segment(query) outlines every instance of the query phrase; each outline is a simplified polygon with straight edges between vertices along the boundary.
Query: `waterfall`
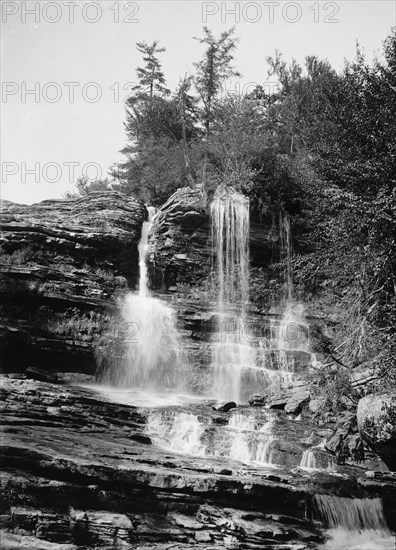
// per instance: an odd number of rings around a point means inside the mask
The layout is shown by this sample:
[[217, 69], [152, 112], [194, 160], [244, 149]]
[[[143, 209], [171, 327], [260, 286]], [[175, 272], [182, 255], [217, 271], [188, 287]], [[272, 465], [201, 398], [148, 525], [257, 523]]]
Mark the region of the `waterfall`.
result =
[[292, 266], [291, 262], [292, 256], [292, 244], [290, 222], [289, 216], [285, 212], [280, 212], [279, 219], [279, 228], [280, 252], [281, 260], [285, 263], [284, 272], [284, 297], [287, 302], [292, 302], [294, 291], [293, 287]]
[[148, 287], [147, 255], [148, 247], [148, 237], [154, 214], [154, 208], [149, 208], [149, 220], [143, 223], [141, 239], [138, 247], [139, 255], [139, 289], [137, 293], [128, 293], [121, 303], [119, 315], [113, 321], [113, 328], [115, 336], [114, 344], [105, 355], [105, 368], [100, 381], [125, 389], [136, 388], [151, 392], [178, 391], [183, 390], [183, 376], [181, 350], [174, 311], [164, 302], [150, 295]]
[[174, 414], [151, 412], [148, 417], [146, 431], [150, 436], [153, 442], [163, 449], [179, 453], [190, 454], [197, 456], [205, 456], [205, 446], [201, 441], [205, 428], [195, 415], [190, 413], [182, 412]]
[[198, 456], [215, 457], [233, 460], [255, 467], [259, 466], [274, 467], [273, 460], [273, 444], [276, 440], [272, 434], [273, 422], [272, 418], [262, 424], [262, 420], [256, 420], [252, 414], [247, 416], [235, 413], [230, 416], [228, 425], [222, 427], [212, 423], [209, 415], [202, 414], [198, 415], [180, 410], [154, 410], [149, 413], [145, 430], [155, 444], [162, 449], [182, 454], [188, 454]]
[[249, 202], [247, 198], [231, 188], [219, 190], [210, 206], [212, 221], [212, 229], [213, 247], [216, 253], [218, 268], [219, 290], [219, 305], [222, 312], [226, 311], [229, 306], [236, 305], [242, 313], [249, 296]]
[[303, 452], [303, 453], [300, 464], [300, 468], [305, 469], [315, 469], [316, 467], [316, 460], [315, 455], [312, 449], [308, 449]]
[[308, 341], [309, 327], [305, 320], [305, 313], [303, 304], [297, 301], [293, 282], [292, 265], [292, 246], [291, 229], [289, 216], [285, 213], [281, 213], [279, 217], [279, 229], [280, 259], [284, 262], [283, 275], [284, 290], [281, 303], [282, 311], [282, 316], [276, 331], [276, 346], [279, 351], [279, 362], [283, 371], [294, 372], [294, 362], [293, 355], [286, 352], [295, 351], [303, 351], [309, 353], [309, 345]]
[[[291, 264], [292, 250], [291, 243], [290, 222], [287, 215], [281, 215], [279, 223], [280, 256], [285, 263], [283, 309], [281, 320], [271, 325], [271, 336], [269, 340], [258, 342], [249, 334], [249, 323], [246, 309], [249, 299], [249, 200], [231, 187], [219, 187], [210, 206], [212, 225], [212, 244], [216, 270], [213, 287], [218, 296], [219, 337], [217, 342], [211, 344], [215, 396], [220, 400], [231, 400], [241, 402], [271, 384], [288, 383], [292, 380], [294, 369], [294, 351], [307, 351], [307, 340], [308, 328], [305, 322], [303, 306], [292, 299], [294, 295]], [[273, 351], [276, 351], [276, 360], [273, 364]]]
[[260, 427], [259, 426], [253, 415], [246, 416], [235, 413], [231, 416], [228, 423], [228, 436], [231, 441], [231, 445], [228, 454], [229, 458], [237, 460], [246, 464], [265, 466], [273, 465], [273, 451], [272, 444], [277, 440], [272, 434], [273, 422], [272, 418]]
[[383, 550], [393, 548], [394, 540], [387, 527], [384, 515], [382, 502], [380, 498], [367, 499], [369, 498], [360, 499], [344, 498], [325, 495], [316, 495], [314, 501], [320, 517], [329, 528], [328, 534], [329, 540], [325, 547], [330, 550], [351, 549]]
[[217, 278], [216, 285], [218, 294], [219, 322], [220, 341], [212, 348], [212, 361], [214, 369], [214, 387], [217, 398], [222, 399], [240, 401], [241, 393], [241, 379], [243, 369], [251, 364], [251, 352], [249, 342], [243, 338], [243, 327], [246, 316], [246, 305], [249, 298], [249, 202], [247, 198], [231, 188], [219, 188], [210, 206], [212, 222], [212, 237], [213, 251], [217, 264]]
[[139, 262], [139, 296], [144, 297], [148, 296], [149, 292], [148, 287], [148, 274], [147, 263], [148, 241], [149, 231], [150, 231], [155, 213], [155, 208], [151, 207], [148, 207], [148, 221], [143, 222], [141, 238], [138, 246]]

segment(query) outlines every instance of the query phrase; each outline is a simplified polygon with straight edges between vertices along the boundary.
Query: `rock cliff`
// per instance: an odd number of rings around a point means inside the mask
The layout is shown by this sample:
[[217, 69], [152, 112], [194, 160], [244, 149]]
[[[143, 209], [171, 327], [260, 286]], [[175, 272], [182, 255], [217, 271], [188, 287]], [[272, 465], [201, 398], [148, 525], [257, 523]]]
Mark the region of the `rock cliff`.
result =
[[[87, 388], [4, 377], [0, 394], [1, 419], [3, 439], [1, 453], [1, 536], [6, 548], [17, 548], [65, 550], [110, 548], [180, 550], [188, 548], [217, 549], [233, 547], [248, 550], [274, 548], [286, 550], [318, 548], [324, 537], [312, 506], [313, 495], [322, 491], [343, 496], [382, 495], [391, 523], [395, 505], [393, 480], [383, 475], [377, 479], [356, 479], [352, 468], [350, 478], [329, 476], [325, 471], [308, 479], [303, 473], [280, 468], [275, 470], [242, 465], [237, 461], [228, 461], [226, 468], [222, 458], [195, 457], [164, 450], [155, 445], [144, 432], [147, 410], [115, 403]], [[213, 422], [223, 415], [226, 423], [228, 413], [213, 412]], [[211, 404], [201, 406], [202, 413], [211, 414]]]
[[92, 342], [103, 321], [102, 315], [117, 288], [136, 285], [138, 278], [138, 245], [142, 224], [147, 215], [146, 209], [142, 203], [115, 192], [91, 194], [77, 199], [49, 200], [29, 206], [3, 201], [1, 208], [1, 243], [0, 291], [3, 301], [0, 323], [3, 363], [7, 369], [22, 369], [30, 365], [47, 366], [49, 370], [92, 370], [94, 366]]
[[357, 420], [359, 432], [368, 445], [375, 450], [392, 472], [396, 470], [396, 393], [390, 393], [384, 395], [372, 394], [365, 397], [359, 401], [357, 412]]
[[[208, 197], [204, 189], [200, 188], [194, 189], [187, 187], [178, 189], [158, 211], [153, 224], [150, 237], [150, 254], [149, 258], [151, 282], [154, 289], [168, 289], [184, 283], [191, 284], [201, 283], [210, 273], [212, 263], [211, 226]], [[278, 245], [278, 236], [273, 230], [270, 219], [260, 223], [251, 219], [250, 232], [250, 249], [251, 263], [253, 267], [267, 267], [274, 258], [274, 253]]]
[[[94, 347], [111, 327], [114, 297], [136, 285], [138, 273], [138, 245], [142, 223], [147, 214], [144, 204], [116, 193], [100, 193], [74, 200], [48, 201], [30, 206], [3, 203], [1, 293], [4, 302], [0, 317], [3, 367], [8, 374], [1, 377], [0, 400], [2, 431], [0, 507], [0, 537], [6, 549], [62, 550], [128, 548], [167, 550], [241, 548], [248, 550], [270, 548], [281, 550], [318, 548], [326, 538], [314, 510], [313, 495], [320, 493], [351, 497], [382, 497], [389, 526], [395, 528], [395, 480], [391, 473], [372, 472], [369, 478], [356, 465], [342, 465], [342, 475], [327, 472], [328, 457], [321, 442], [331, 431], [326, 427], [317, 428], [304, 416], [311, 396], [307, 383], [301, 382], [252, 398], [252, 407], [237, 407], [236, 414], [243, 417], [275, 415], [269, 443], [276, 467], [244, 461], [233, 446], [239, 431], [230, 423], [230, 413], [213, 410], [213, 401], [173, 407], [157, 406], [156, 414], [165, 418], [192, 413], [202, 425], [202, 440], [212, 454], [182, 454], [179, 449], [162, 446], [148, 428], [153, 409], [114, 402], [112, 391], [93, 385]], [[150, 271], [154, 288], [170, 288], [187, 283], [194, 285], [209, 275], [211, 264], [210, 228], [207, 199], [203, 189], [179, 189], [157, 213], [150, 239]], [[188, 354], [186, 365], [197, 385], [189, 389], [197, 394], [212, 383], [207, 378], [211, 359], [210, 346], [218, 326], [218, 311], [202, 291], [180, 290], [160, 295], [176, 309], [183, 348]], [[253, 265], [267, 266], [278, 243], [270, 227], [253, 221], [249, 247]], [[248, 311], [249, 322], [260, 332], [279, 322], [279, 316], [252, 309]], [[313, 450], [322, 469], [308, 474], [299, 467], [303, 452]], [[306, 352], [295, 354], [295, 372], [305, 371], [310, 359]], [[279, 365], [279, 358], [271, 351], [271, 362]]]

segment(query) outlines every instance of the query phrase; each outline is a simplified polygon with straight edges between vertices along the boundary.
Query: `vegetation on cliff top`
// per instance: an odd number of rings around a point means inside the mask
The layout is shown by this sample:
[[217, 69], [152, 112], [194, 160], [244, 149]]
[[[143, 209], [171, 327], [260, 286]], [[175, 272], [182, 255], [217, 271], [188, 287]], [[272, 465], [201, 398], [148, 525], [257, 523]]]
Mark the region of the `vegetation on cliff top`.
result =
[[[333, 338], [341, 362], [351, 368], [368, 360], [377, 362], [383, 383], [396, 384], [395, 349], [396, 304], [396, 118], [396, 33], [385, 39], [381, 57], [369, 63], [358, 46], [355, 60], [345, 63], [344, 69], [338, 73], [324, 60], [309, 55], [302, 67], [294, 60], [288, 65], [279, 52], [267, 59], [270, 77], [278, 82], [277, 93], [269, 94], [259, 85], [247, 95], [224, 94], [224, 85], [227, 80], [239, 76], [232, 59], [237, 43], [232, 28], [217, 38], [205, 27], [200, 43], [204, 46], [202, 58], [195, 65], [195, 74], [183, 78], [174, 92], [167, 89], [160, 59], [166, 50], [157, 43], [136, 45], [143, 56], [143, 66], [137, 69], [138, 82], [127, 103], [125, 162], [113, 169], [113, 182], [79, 182], [79, 193], [112, 186], [155, 205], [161, 205], [177, 187], [203, 185], [211, 193], [219, 185], [233, 184], [250, 197], [252, 215], [259, 219], [287, 211], [290, 217], [298, 251], [293, 258], [295, 280], [308, 300], [311, 295], [320, 308], [329, 304], [337, 313], [341, 326]], [[254, 273], [254, 288], [261, 289], [260, 274]]]

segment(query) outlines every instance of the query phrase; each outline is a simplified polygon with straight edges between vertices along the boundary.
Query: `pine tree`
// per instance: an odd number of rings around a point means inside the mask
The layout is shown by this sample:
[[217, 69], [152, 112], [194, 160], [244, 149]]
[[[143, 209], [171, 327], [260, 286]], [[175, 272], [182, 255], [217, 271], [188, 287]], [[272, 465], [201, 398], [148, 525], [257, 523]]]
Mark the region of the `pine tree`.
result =
[[132, 88], [134, 94], [131, 99], [132, 101], [147, 100], [151, 101], [154, 96], [164, 96], [169, 95], [170, 90], [166, 88], [166, 82], [161, 64], [157, 56], [167, 50], [163, 47], [159, 47], [158, 41], [155, 41], [150, 45], [143, 41], [136, 44], [137, 50], [143, 55], [144, 67], [138, 67], [136, 71], [139, 83]]
[[214, 102], [221, 88], [221, 85], [229, 78], [235, 76], [240, 76], [233, 66], [233, 53], [237, 44], [237, 39], [233, 37], [234, 28], [224, 31], [217, 40], [211, 31], [205, 26], [203, 30], [204, 34], [203, 38], [193, 38], [206, 46], [202, 60], [193, 64], [196, 69], [196, 75], [194, 81], [202, 101], [203, 105], [203, 122], [207, 137], [210, 133], [210, 126], [213, 119], [213, 112]]

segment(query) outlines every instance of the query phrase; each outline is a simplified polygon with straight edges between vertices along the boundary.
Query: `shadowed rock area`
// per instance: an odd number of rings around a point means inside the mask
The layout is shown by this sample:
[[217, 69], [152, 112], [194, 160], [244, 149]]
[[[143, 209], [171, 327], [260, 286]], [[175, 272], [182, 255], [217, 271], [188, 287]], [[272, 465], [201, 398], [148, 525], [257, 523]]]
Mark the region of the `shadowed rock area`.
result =
[[[31, 207], [4, 203], [1, 294], [5, 302], [1, 313], [3, 369], [0, 392], [2, 435], [1, 511], [0, 515], [2, 548], [47, 550], [134, 549], [182, 550], [186, 548], [258, 550], [264, 548], [297, 550], [321, 548], [328, 535], [315, 507], [315, 494], [358, 499], [381, 498], [388, 527], [396, 529], [395, 477], [378, 458], [366, 452], [358, 465], [351, 459], [362, 446], [354, 413], [319, 426], [312, 421], [320, 402], [316, 404], [308, 376], [314, 374], [309, 351], [285, 351], [282, 360], [292, 359], [294, 379], [280, 384], [277, 380], [243, 406], [233, 402], [231, 409], [198, 397], [212, 388], [211, 346], [218, 336], [219, 315], [213, 297], [196, 287], [211, 269], [210, 226], [205, 193], [200, 189], [179, 189], [160, 210], [152, 226], [148, 259], [152, 285], [172, 291], [151, 297], [166, 302], [176, 313], [180, 340], [186, 360], [182, 371], [194, 400], [174, 405], [149, 402], [143, 392], [136, 407], [131, 388], [109, 388], [94, 384], [95, 352], [114, 342], [114, 354], [123, 352], [115, 336], [118, 329], [117, 304], [138, 281], [138, 245], [147, 211], [142, 203], [115, 193], [97, 193], [78, 199], [47, 201]], [[255, 265], [268, 265], [276, 240], [268, 226], [251, 224], [250, 251]], [[250, 307], [245, 317], [258, 339], [252, 349], [259, 351], [259, 337], [280, 325], [281, 315]], [[275, 372], [281, 367], [279, 350], [270, 348], [260, 353]], [[359, 385], [371, 376], [364, 368], [353, 383]], [[303, 469], [306, 453], [317, 467]], [[184, 292], [174, 285], [187, 285]]]
[[[2, 481], [1, 490], [3, 542], [5, 548], [53, 548], [57, 550], [81, 548], [135, 548], [180, 549], [192, 547], [209, 549], [230, 547], [250, 549], [268, 548], [285, 549], [317, 548], [323, 538], [319, 524], [313, 520], [312, 496], [319, 490], [345, 496], [379, 494], [391, 503], [393, 489], [392, 480], [383, 475], [381, 480], [358, 480], [352, 469], [348, 481], [323, 473], [309, 479], [296, 472], [244, 466], [235, 460], [225, 463], [223, 459], [185, 456], [161, 449], [151, 442], [144, 429], [147, 411], [131, 406], [111, 403], [91, 390], [67, 385], [57, 385], [35, 381], [3, 378], [1, 391], [2, 447]], [[212, 410], [210, 403], [199, 406], [204, 415], [228, 415]]]
[[143, 221], [147, 215], [146, 207], [140, 202], [115, 192], [90, 194], [77, 199], [49, 200], [29, 206], [3, 201], [1, 213], [1, 243], [0, 291], [3, 303], [0, 322], [3, 369], [19, 370], [33, 365], [50, 370], [91, 371], [95, 368], [93, 353], [93, 342], [103, 323], [103, 312], [109, 306], [116, 290], [138, 284], [138, 246]]
[[[153, 288], [160, 289], [169, 289], [180, 283], [192, 284], [201, 282], [210, 272], [212, 263], [211, 225], [208, 196], [205, 190], [199, 187], [195, 189], [185, 187], [177, 190], [159, 210], [153, 224], [150, 237], [150, 246], [149, 263]], [[278, 245], [278, 236], [273, 230], [271, 220], [267, 219], [262, 222], [251, 221], [249, 242], [252, 266], [267, 267]]]

